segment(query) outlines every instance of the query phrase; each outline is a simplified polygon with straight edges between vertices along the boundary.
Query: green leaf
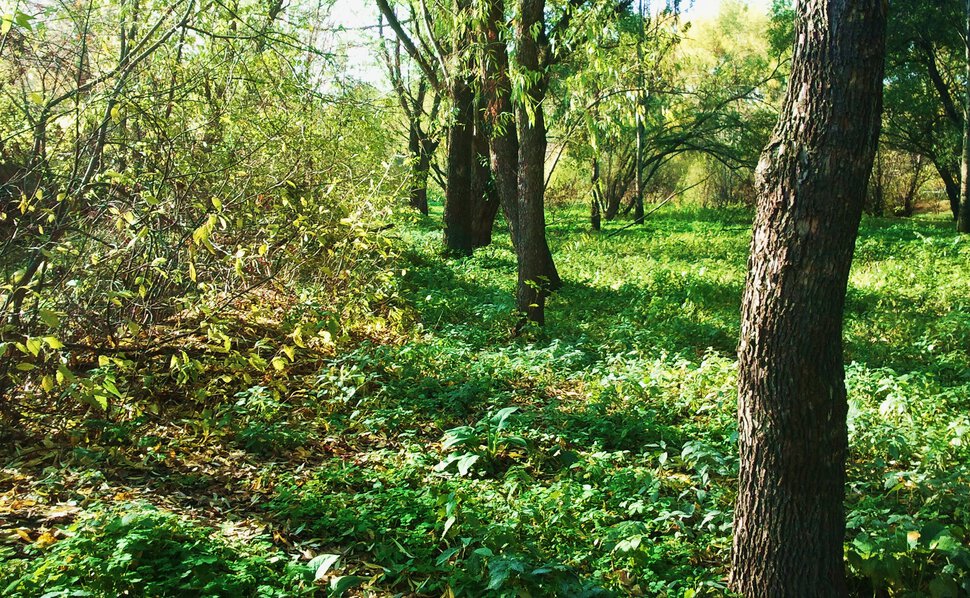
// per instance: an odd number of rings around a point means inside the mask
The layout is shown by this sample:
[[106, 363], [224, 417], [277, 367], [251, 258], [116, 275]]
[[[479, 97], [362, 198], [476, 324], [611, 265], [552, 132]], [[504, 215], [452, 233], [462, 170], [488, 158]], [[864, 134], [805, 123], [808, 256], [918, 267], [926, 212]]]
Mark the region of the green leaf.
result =
[[60, 319], [59, 315], [55, 312], [50, 310], [44, 309], [39, 310], [39, 316], [42, 322], [46, 325], [52, 328], [58, 327], [60, 323]]
[[120, 399], [124, 398], [123, 395], [116, 386], [113, 381], [106, 379], [102, 383], [103, 388]]
[[451, 429], [446, 432], [442, 448], [446, 451], [456, 446], [464, 445], [469, 443], [473, 440], [477, 440], [474, 428], [467, 426], [463, 426]]
[[469, 472], [471, 468], [479, 459], [479, 455], [471, 454], [470, 453], [462, 456], [458, 459], [457, 464], [458, 471], [461, 476], [466, 476]]
[[340, 559], [340, 555], [336, 554], [322, 554], [313, 558], [307, 565], [310, 569], [315, 571], [314, 576], [314, 580], [317, 581], [323, 578], [327, 573]]
[[496, 427], [496, 431], [501, 431], [505, 428], [507, 420], [511, 414], [518, 410], [518, 407], [507, 407], [500, 410], [489, 419], [490, 424]]
[[330, 583], [330, 591], [332, 596], [337, 597], [342, 596], [344, 592], [362, 583], [365, 579], [364, 577], [356, 576], [340, 576], [332, 579]]

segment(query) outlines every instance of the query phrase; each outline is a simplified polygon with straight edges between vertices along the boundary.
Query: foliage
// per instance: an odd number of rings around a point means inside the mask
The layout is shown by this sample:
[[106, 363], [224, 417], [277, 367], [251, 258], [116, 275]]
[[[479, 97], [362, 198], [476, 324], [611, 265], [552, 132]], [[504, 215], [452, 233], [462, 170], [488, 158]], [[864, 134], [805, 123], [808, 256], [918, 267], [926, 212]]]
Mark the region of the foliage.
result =
[[[738, 464], [735, 349], [750, 230], [751, 172], [784, 79], [791, 10], [778, 0], [770, 22], [729, 1], [718, 19], [689, 25], [671, 11], [640, 20], [625, 3], [549, 1], [549, 72], [512, 71], [518, 101], [532, 79], [547, 76], [554, 86], [544, 101], [554, 149], [566, 155], [552, 179], [564, 200], [548, 216], [547, 234], [565, 285], [549, 302], [549, 326], [520, 328], [511, 291], [517, 258], [505, 234], [464, 260], [440, 255], [440, 196], [432, 192], [432, 218], [395, 211], [411, 180], [392, 126], [401, 122], [389, 93], [345, 78], [325, 17], [329, 3], [114, 1], [19, 5], [0, 20], [0, 123], [0, 422], [0, 594], [17, 596], [120, 595], [723, 596]], [[845, 552], [852, 591], [861, 595], [962, 597], [970, 594], [970, 352], [970, 246], [934, 214], [906, 220], [868, 217], [863, 222], [846, 301], [845, 344], [850, 441]], [[952, 32], [927, 28], [928, 11], [911, 10], [900, 20], [890, 68], [883, 207], [910, 187], [911, 160], [947, 158], [954, 153], [944, 109], [927, 81], [918, 33], [925, 28], [942, 66], [956, 64]], [[575, 200], [588, 186], [584, 173], [597, 158], [603, 178], [629, 186], [638, 108], [651, 153], [650, 190], [659, 197], [702, 179], [689, 199], [659, 206], [641, 227], [591, 235]], [[474, 76], [482, 49], [466, 43], [475, 30], [458, 15], [414, 1], [408, 22], [428, 59], [454, 76]], [[424, 131], [434, 137], [450, 118], [447, 97], [437, 118], [421, 96], [417, 66], [405, 59], [399, 73]], [[640, 71], [630, 68], [642, 24], [647, 101], [636, 105]]]
[[[281, 347], [256, 347], [263, 336], [246, 321], [266, 315], [299, 343], [299, 320], [279, 321], [278, 313], [305, 303], [324, 313], [308, 322], [307, 341], [320, 332], [335, 340], [347, 332], [341, 324], [370, 309], [376, 295], [347, 290], [381, 286], [380, 265], [388, 247], [377, 234], [403, 184], [403, 168], [393, 158], [393, 139], [385, 132], [381, 112], [392, 105], [374, 90], [352, 82], [334, 83], [337, 72], [328, 55], [312, 48], [322, 33], [312, 21], [320, 15], [294, 8], [287, 20], [266, 19], [261, 3], [242, 3], [233, 11], [181, 2], [171, 5], [120, 3], [95, 11], [93, 3], [42, 6], [3, 40], [17, 50], [1, 58], [12, 77], [0, 102], [6, 136], [1, 147], [5, 242], [0, 247], [0, 353], [8, 355], [0, 371], [0, 393], [14, 388], [67, 393], [105, 411], [126, 392], [110, 381], [113, 369], [135, 369], [154, 357], [152, 372], [185, 381], [201, 373], [194, 364], [199, 353], [229, 365], [242, 360], [279, 362]], [[105, 369], [101, 377], [76, 376], [74, 364], [95, 357]], [[50, 59], [64, 63], [56, 70], [43, 70]], [[87, 35], [104, 41], [96, 47], [86, 44]], [[186, 348], [187, 336], [198, 344]]]
[[777, 115], [774, 107], [781, 94], [785, 63], [762, 38], [769, 22], [750, 13], [743, 3], [727, 2], [716, 19], [686, 24], [676, 13], [662, 12], [644, 19], [642, 25], [635, 13], [599, 34], [600, 43], [576, 59], [561, 87], [564, 100], [560, 105], [570, 166], [577, 171], [588, 171], [592, 161], [599, 170], [599, 187], [608, 219], [614, 217], [622, 199], [631, 192], [634, 181], [637, 125], [642, 124], [644, 139], [643, 175], [646, 194], [659, 195], [658, 200], [688, 184], [677, 180], [678, 165], [687, 155], [707, 158], [707, 170], [729, 182], [729, 193], [736, 204], [752, 175], [757, 158]]
[[9, 596], [115, 596], [131, 594], [158, 596], [238, 596], [249, 595], [274, 596], [307, 594], [310, 587], [310, 572], [306, 567], [294, 564], [284, 554], [262, 538], [252, 538], [242, 547], [212, 536], [212, 531], [144, 504], [124, 504], [106, 508], [95, 508], [65, 531], [67, 537], [46, 549], [28, 549], [29, 561], [9, 561], [0, 577], [3, 594]]
[[[195, 583], [250, 592], [261, 584], [289, 596], [310, 588], [425, 595], [723, 595], [737, 470], [734, 348], [747, 238], [748, 211], [666, 207], [620, 240], [586, 234], [582, 212], [558, 212], [552, 234], [569, 284], [549, 306], [555, 317], [546, 329], [510, 335], [516, 318], [507, 287], [515, 261], [507, 241], [465, 260], [442, 260], [432, 222], [399, 216], [400, 254], [387, 288], [409, 317], [408, 332], [352, 338], [331, 354], [300, 353], [278, 373], [268, 358], [252, 382], [208, 383], [205, 375], [192, 376], [183, 387], [206, 398], [163, 404], [158, 415], [147, 409], [144, 389], [131, 383], [135, 371], [106, 365], [122, 395], [108, 418], [77, 413], [68, 432], [53, 436], [50, 448], [11, 457], [9, 469], [25, 475], [0, 486], [0, 509], [11, 509], [4, 549], [8, 584], [71, 564], [45, 588], [129, 588], [140, 569], [94, 565], [125, 560], [124, 538], [142, 554], [138, 564], [179, 573], [143, 579], [166, 584]], [[942, 221], [865, 220], [845, 311], [851, 442], [846, 550], [851, 582], [858, 593], [959, 596], [968, 576], [967, 405], [970, 321], [965, 317], [968, 245], [954, 240]], [[234, 529], [258, 529], [225, 542], [206, 527], [146, 506], [64, 507], [89, 496], [115, 505], [119, 493], [141, 497], [176, 513], [204, 513]], [[32, 518], [10, 500], [49, 505]], [[454, 469], [465, 455], [478, 457], [463, 476]], [[205, 574], [194, 582], [180, 576], [192, 566]], [[156, 491], [138, 481], [143, 478], [165, 484]], [[365, 318], [373, 324], [386, 317], [377, 310]], [[96, 572], [72, 583], [81, 567]], [[48, 422], [51, 416], [32, 412], [31, 421]]]

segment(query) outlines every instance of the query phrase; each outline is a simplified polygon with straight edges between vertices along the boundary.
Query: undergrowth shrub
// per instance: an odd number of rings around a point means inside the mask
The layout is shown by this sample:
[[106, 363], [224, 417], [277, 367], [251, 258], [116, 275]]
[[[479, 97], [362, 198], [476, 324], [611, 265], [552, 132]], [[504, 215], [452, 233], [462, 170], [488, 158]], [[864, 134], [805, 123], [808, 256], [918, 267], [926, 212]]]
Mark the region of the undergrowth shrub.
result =
[[313, 576], [308, 568], [294, 563], [263, 538], [250, 539], [245, 543], [223, 540], [214, 531], [144, 504], [131, 503], [94, 508], [66, 530], [67, 537], [46, 548], [30, 548], [26, 560], [8, 561], [0, 574], [0, 586], [5, 596], [97, 596], [106, 598], [124, 595], [155, 596], [291, 596], [311, 593]]

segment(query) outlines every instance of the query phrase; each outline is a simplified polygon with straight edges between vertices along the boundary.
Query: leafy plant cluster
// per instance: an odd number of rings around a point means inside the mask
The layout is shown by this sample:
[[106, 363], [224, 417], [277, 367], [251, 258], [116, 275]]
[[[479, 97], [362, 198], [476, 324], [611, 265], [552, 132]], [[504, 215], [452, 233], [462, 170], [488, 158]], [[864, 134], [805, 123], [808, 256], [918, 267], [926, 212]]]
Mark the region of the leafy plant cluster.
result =
[[[125, 398], [134, 380], [155, 377], [183, 384], [217, 370], [284, 369], [298, 349], [326, 349], [346, 336], [364, 315], [392, 308], [387, 294], [389, 246], [380, 231], [404, 182], [403, 167], [394, 160], [394, 141], [384, 127], [382, 112], [390, 106], [372, 87], [340, 79], [317, 22], [325, 8], [296, 7], [284, 18], [261, 2], [239, 2], [231, 8], [185, 1], [169, 3], [123, 1], [104, 5], [37, 5], [5, 22], [3, 71], [11, 74], [0, 107], [5, 134], [0, 146], [0, 329], [0, 387], [5, 424], [16, 421], [23, 405], [11, 404], [57, 394], [104, 411]], [[100, 368], [90, 376], [92, 358]]]
[[144, 504], [133, 503], [109, 508], [94, 509], [66, 530], [67, 537], [47, 548], [28, 550], [28, 560], [8, 561], [0, 574], [0, 585], [5, 596], [117, 596], [130, 594], [164, 596], [239, 596], [246, 595], [277, 596], [306, 594], [312, 586], [311, 569], [292, 562], [264, 538], [253, 538], [243, 545], [223, 540], [211, 530]]

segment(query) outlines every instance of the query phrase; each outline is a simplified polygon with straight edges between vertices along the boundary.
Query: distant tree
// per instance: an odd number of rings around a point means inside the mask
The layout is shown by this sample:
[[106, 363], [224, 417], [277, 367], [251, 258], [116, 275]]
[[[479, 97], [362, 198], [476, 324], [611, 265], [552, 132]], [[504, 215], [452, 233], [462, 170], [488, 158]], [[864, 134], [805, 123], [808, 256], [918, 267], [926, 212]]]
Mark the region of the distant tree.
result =
[[758, 202], [743, 302], [739, 355], [739, 410], [740, 476], [736, 507], [730, 585], [733, 590], [748, 597], [846, 596], [843, 546], [845, 531], [844, 494], [847, 445], [847, 408], [841, 334], [848, 275], [879, 132], [885, 51], [886, 3], [882, 0], [801, 0], [797, 5], [796, 33], [791, 75], [779, 120], [757, 168]]
[[[570, 158], [583, 165], [589, 164], [600, 173], [593, 191], [600, 199], [599, 211], [608, 221], [633, 210], [636, 221], [640, 194], [666, 187], [661, 182], [673, 161], [684, 155], [704, 156], [718, 173], [737, 173], [737, 180], [749, 179], [776, 117], [776, 107], [780, 99], [785, 68], [784, 52], [777, 52], [762, 39], [768, 23], [739, 3], [725, 3], [718, 18], [693, 27], [672, 10], [641, 16], [634, 10], [605, 28], [609, 40], [596, 52], [587, 54], [574, 62], [570, 76], [559, 83], [558, 95], [569, 99], [559, 105], [566, 123], [576, 123], [576, 133], [562, 132]], [[642, 76], [627, 66], [635, 61], [642, 66]]]
[[411, 170], [411, 178], [409, 196], [409, 204], [426, 216], [429, 212], [428, 199], [428, 181], [434, 154], [440, 142], [439, 138], [433, 130], [437, 120], [442, 97], [438, 90], [430, 86], [426, 78], [419, 74], [416, 83], [410, 83], [405, 69], [402, 65], [401, 40], [395, 38], [392, 51], [382, 33], [380, 48], [389, 78], [407, 122], [408, 132], [408, 147]]
[[418, 8], [408, 1], [409, 17], [402, 22], [388, 0], [376, 0], [379, 10], [407, 53], [418, 67], [433, 90], [450, 102], [450, 116], [448, 120], [444, 220], [444, 244], [447, 251], [460, 255], [470, 255], [475, 248], [488, 244], [491, 239], [491, 231], [498, 208], [498, 201], [490, 190], [487, 162], [481, 152], [485, 142], [481, 132], [480, 101], [476, 94], [472, 59], [474, 54], [468, 51], [473, 42], [472, 24], [474, 10], [471, 0], [452, 0], [434, 8], [423, 1]]
[[960, 102], [958, 67], [964, 54], [964, 47], [959, 28], [952, 25], [961, 22], [962, 8], [958, 0], [892, 0], [892, 17], [888, 22], [885, 103], [882, 144], [886, 148], [924, 156], [938, 173], [946, 191], [954, 219], [958, 216], [960, 187], [960, 141], [964, 118]]

